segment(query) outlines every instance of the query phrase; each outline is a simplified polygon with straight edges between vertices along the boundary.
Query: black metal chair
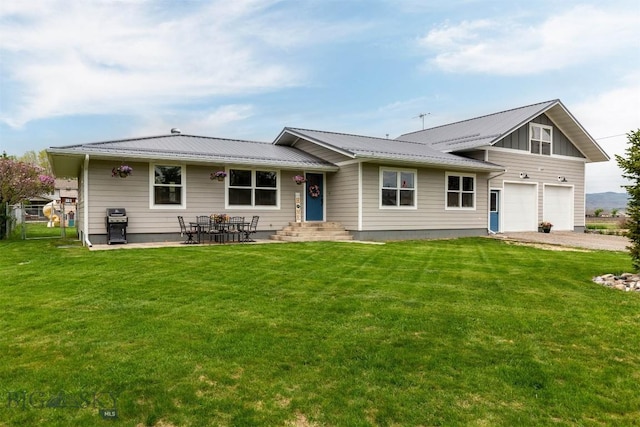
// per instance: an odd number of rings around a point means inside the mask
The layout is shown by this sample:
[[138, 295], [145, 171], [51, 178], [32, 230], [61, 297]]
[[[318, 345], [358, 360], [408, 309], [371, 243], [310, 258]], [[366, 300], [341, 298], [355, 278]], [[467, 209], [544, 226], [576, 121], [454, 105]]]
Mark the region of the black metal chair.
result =
[[257, 225], [259, 220], [259, 216], [253, 216], [252, 219], [251, 223], [243, 230], [244, 234], [243, 242], [255, 242], [253, 241], [255, 240], [251, 239], [251, 235], [256, 233], [257, 229]]
[[198, 216], [196, 217], [196, 221], [200, 230], [201, 235], [205, 234], [209, 235], [209, 239], [211, 240], [211, 230], [212, 232], [211, 224], [211, 220], [209, 216], [208, 215], [204, 215], [202, 216]]
[[188, 229], [185, 224], [184, 219], [182, 216], [178, 216], [178, 219], [181, 231], [181, 236], [187, 236], [187, 240], [182, 243], [187, 244], [192, 244], [196, 243], [193, 239], [194, 233], [195, 235], [195, 230], [189, 229], [191, 228]]
[[228, 237], [230, 237], [232, 241], [236, 241], [235, 240], [236, 235], [239, 243], [243, 235], [244, 217], [231, 217], [228, 222], [226, 230]]

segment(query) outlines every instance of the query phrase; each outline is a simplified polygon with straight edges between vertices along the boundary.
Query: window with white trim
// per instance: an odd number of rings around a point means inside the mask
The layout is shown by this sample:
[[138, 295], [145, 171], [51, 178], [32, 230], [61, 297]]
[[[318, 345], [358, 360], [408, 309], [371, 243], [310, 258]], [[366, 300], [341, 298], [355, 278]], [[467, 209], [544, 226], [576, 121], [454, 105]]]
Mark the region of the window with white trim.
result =
[[476, 187], [475, 183], [476, 179], [474, 174], [466, 174], [446, 173], [446, 209], [475, 209], [475, 195]]
[[229, 169], [228, 206], [253, 206], [278, 207], [278, 175], [277, 171], [259, 170]]
[[381, 189], [380, 198], [380, 207], [416, 207], [416, 179], [417, 173], [415, 170], [393, 169], [386, 169], [380, 169], [380, 185]]
[[532, 154], [547, 155], [547, 156], [551, 155], [552, 137], [552, 132], [553, 128], [549, 126], [542, 125], [534, 123], [530, 123], [530, 151]]
[[152, 166], [152, 204], [156, 207], [183, 207], [185, 191], [184, 186], [184, 167], [179, 165], [166, 165], [156, 164]]

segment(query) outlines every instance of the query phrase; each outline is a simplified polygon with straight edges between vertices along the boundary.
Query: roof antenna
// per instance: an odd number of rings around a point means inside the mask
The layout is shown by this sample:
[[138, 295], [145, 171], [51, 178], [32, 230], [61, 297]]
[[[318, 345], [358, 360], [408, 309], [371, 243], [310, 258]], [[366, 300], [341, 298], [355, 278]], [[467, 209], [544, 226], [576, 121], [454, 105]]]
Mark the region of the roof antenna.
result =
[[422, 120], [422, 130], [426, 129], [425, 128], [425, 125], [424, 120], [426, 116], [432, 114], [430, 113], [421, 113], [417, 116], [412, 118], [421, 118]]

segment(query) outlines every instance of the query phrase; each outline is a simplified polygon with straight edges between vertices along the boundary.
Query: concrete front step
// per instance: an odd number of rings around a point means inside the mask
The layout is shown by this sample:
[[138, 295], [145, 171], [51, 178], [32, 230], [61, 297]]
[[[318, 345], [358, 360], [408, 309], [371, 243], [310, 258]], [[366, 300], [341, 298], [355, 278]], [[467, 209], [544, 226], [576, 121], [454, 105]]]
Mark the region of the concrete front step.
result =
[[340, 241], [351, 240], [354, 238], [344, 228], [340, 223], [334, 222], [314, 222], [300, 223], [292, 222], [286, 227], [278, 231], [270, 237], [272, 240], [287, 241]]

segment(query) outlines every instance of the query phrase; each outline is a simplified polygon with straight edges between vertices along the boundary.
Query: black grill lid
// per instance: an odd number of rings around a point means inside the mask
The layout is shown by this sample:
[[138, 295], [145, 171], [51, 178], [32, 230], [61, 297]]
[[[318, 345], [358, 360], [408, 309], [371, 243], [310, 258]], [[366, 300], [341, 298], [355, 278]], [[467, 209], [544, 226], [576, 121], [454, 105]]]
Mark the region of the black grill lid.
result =
[[107, 208], [106, 211], [107, 212], [107, 216], [126, 216], [126, 210], [123, 208]]

